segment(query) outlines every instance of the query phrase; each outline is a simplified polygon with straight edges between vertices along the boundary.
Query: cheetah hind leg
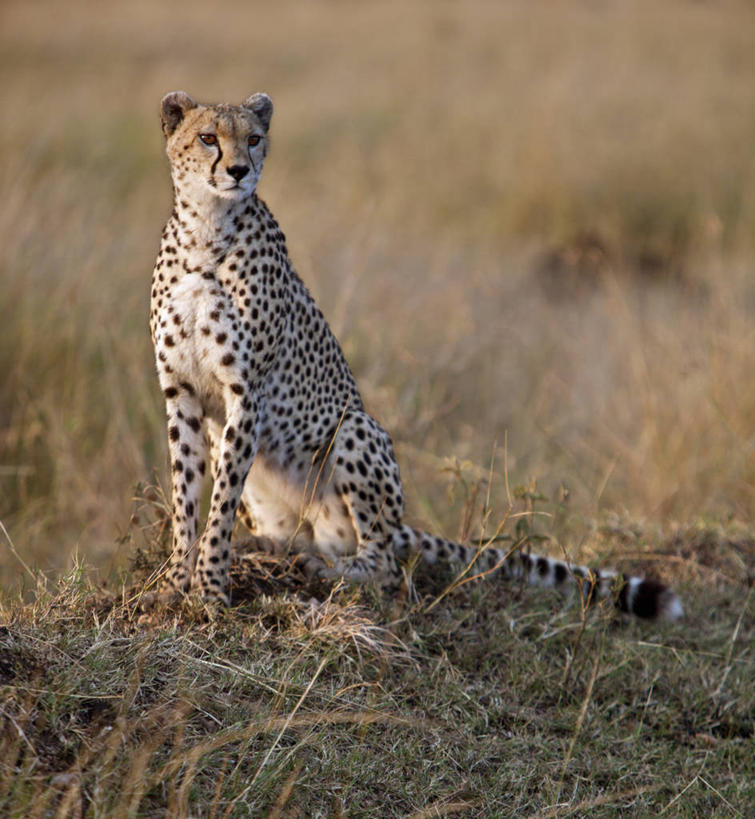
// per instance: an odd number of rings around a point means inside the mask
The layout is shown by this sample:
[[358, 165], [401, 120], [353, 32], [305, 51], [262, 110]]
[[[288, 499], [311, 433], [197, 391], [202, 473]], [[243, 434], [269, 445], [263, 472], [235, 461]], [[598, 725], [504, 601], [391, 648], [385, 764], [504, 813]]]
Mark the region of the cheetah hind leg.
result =
[[[323, 560], [309, 554], [321, 563], [320, 568], [314, 561], [310, 564], [316, 569], [320, 579], [333, 581], [341, 579], [362, 585], [376, 579], [386, 592], [395, 592], [401, 584], [402, 575], [395, 557], [391, 523], [385, 520], [380, 509], [376, 515], [373, 511], [374, 504], [360, 498], [358, 493], [347, 492], [342, 497], [343, 503], [351, 519], [349, 523], [356, 535], [356, 554], [348, 555], [339, 555]], [[320, 533], [315, 527], [315, 541]]]
[[397, 590], [402, 578], [394, 552], [393, 531], [400, 524], [403, 508], [400, 479], [390, 437], [368, 413], [357, 411], [345, 417], [336, 435], [326, 470], [332, 469], [332, 488], [337, 500], [330, 505], [331, 519], [315, 525], [315, 540], [320, 546], [320, 550], [332, 565], [322, 569], [319, 575], [324, 579], [344, 579], [358, 584], [377, 580], [385, 590]]

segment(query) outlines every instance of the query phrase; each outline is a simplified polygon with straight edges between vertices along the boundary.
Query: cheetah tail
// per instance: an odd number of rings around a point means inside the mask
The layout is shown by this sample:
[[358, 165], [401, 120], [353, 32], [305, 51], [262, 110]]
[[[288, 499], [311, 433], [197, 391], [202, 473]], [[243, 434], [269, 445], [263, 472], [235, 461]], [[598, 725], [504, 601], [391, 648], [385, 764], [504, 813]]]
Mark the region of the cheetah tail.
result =
[[631, 576], [624, 578], [614, 571], [603, 569], [590, 569], [560, 560], [518, 549], [509, 551], [491, 547], [476, 548], [433, 536], [407, 526], [402, 526], [397, 545], [399, 550], [419, 551], [425, 561], [431, 564], [439, 559], [472, 566], [471, 576], [486, 575], [495, 571], [506, 579], [524, 579], [531, 585], [564, 589], [577, 589], [586, 601], [593, 603], [602, 598], [611, 597], [619, 610], [642, 618], [676, 620], [684, 616], [682, 603], [674, 591], [658, 581]]

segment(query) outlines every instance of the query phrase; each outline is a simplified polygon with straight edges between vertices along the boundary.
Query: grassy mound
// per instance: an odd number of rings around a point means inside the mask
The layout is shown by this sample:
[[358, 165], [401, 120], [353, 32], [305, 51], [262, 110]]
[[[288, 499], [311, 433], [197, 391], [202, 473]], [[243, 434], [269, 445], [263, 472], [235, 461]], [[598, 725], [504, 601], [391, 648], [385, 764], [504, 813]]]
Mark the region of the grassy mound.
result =
[[[54, 584], [41, 583], [32, 603], [4, 603], [0, 612], [0, 692], [4, 725], [0, 741], [0, 813], [10, 816], [171, 816], [358, 817], [656, 815], [746, 815], [755, 798], [753, 738], [755, 625], [748, 582], [735, 568], [742, 549], [753, 545], [719, 531], [677, 532], [660, 542], [614, 522], [598, 535], [625, 550], [630, 539], [647, 554], [676, 558], [688, 615], [680, 624], [653, 624], [620, 618], [608, 605], [586, 610], [551, 593], [494, 581], [459, 583], [452, 575], [415, 569], [412, 595], [389, 601], [371, 589], [308, 587], [292, 563], [242, 553], [233, 564], [234, 607], [210, 613], [194, 600], [142, 613], [139, 602], [143, 581], [157, 570], [166, 551], [159, 538], [137, 551], [137, 566], [119, 590], [93, 587], [81, 567]], [[708, 558], [692, 561], [678, 551], [695, 537], [708, 545]]]

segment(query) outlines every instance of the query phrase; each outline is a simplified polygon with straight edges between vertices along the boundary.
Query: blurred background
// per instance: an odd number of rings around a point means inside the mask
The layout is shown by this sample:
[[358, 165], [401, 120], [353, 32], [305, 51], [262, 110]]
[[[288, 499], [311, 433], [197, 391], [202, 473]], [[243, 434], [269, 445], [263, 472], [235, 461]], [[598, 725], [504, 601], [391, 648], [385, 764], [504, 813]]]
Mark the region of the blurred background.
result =
[[371, 410], [393, 435], [406, 483], [409, 519], [451, 536], [480, 528], [464, 511], [488, 496], [493, 526], [519, 494], [549, 513], [540, 525], [591, 558], [591, 533], [608, 521], [666, 530], [676, 524], [750, 528], [755, 494], [755, 10], [749, 2], [574, 0], [568, 3], [492, 2], [146, 2], [5, 1], [0, 9], [3, 133], [0, 163], [0, 516], [0, 586], [21, 588], [24, 573], [8, 542], [26, 563], [54, 575], [79, 555], [105, 578], [128, 560], [136, 486], [165, 480], [166, 434], [148, 330], [149, 276], [172, 198], [158, 117], [159, 100], [169, 90], [183, 89], [202, 101], [238, 101], [261, 89], [274, 98], [273, 145], [259, 189], [287, 235], [292, 258], [338, 335]]

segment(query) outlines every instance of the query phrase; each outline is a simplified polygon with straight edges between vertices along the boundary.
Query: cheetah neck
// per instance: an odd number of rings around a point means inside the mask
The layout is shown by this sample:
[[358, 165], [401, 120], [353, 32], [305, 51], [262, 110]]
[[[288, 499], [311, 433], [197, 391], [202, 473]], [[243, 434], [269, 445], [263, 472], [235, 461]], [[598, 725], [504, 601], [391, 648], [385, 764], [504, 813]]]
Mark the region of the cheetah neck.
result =
[[177, 243], [191, 259], [194, 266], [209, 269], [215, 268], [225, 256], [235, 240], [238, 225], [243, 214], [248, 211], [248, 206], [256, 200], [256, 194], [237, 200], [209, 195], [199, 198], [194, 191], [185, 192], [175, 187], [173, 221], [175, 226]]

